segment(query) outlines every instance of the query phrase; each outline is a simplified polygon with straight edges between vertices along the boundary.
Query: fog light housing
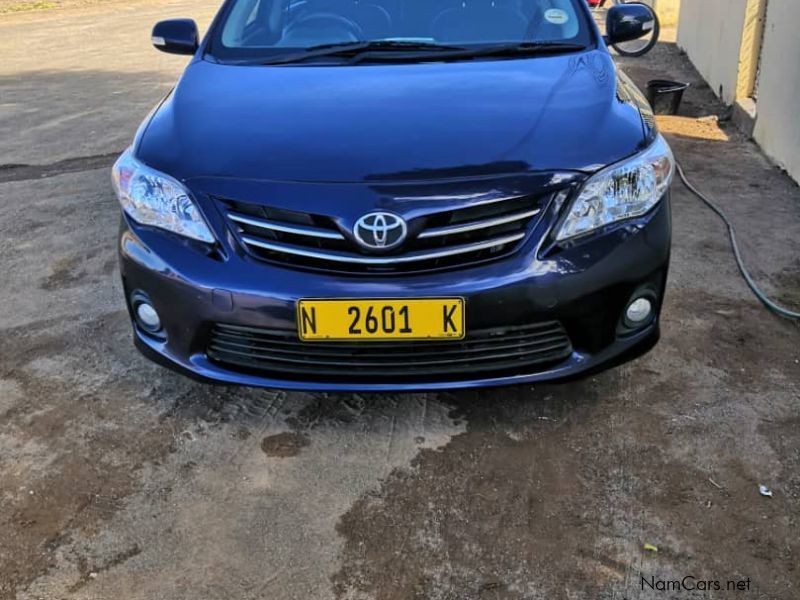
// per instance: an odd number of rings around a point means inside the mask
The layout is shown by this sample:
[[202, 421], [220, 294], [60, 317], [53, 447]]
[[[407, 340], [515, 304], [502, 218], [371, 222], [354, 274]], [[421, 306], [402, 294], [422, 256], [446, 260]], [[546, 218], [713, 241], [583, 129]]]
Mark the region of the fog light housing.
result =
[[152, 334], [161, 334], [163, 326], [160, 316], [147, 297], [140, 293], [137, 293], [132, 296], [131, 302], [135, 320], [138, 326], [145, 331]]
[[652, 300], [646, 297], [639, 297], [634, 300], [627, 306], [624, 317], [624, 323], [626, 327], [633, 329], [638, 328], [647, 323], [651, 320], [653, 313], [653, 304]]
[[161, 329], [161, 323], [160, 318], [156, 310], [150, 304], [143, 302], [136, 307], [136, 314], [137, 318], [146, 329], [153, 331], [157, 331]]

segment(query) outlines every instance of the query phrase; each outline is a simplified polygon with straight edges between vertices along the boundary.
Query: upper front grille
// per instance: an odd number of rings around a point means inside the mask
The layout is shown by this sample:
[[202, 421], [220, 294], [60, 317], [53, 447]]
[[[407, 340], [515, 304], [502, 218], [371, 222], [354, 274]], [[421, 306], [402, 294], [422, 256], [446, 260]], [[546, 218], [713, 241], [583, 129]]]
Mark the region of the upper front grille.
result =
[[389, 253], [376, 255], [363, 252], [351, 238], [343, 233], [331, 217], [229, 200], [222, 200], [227, 216], [245, 248], [257, 258], [302, 267], [354, 273], [379, 274], [404, 273], [474, 265], [509, 255], [518, 249], [543, 212], [551, 195], [542, 196], [526, 196], [497, 199], [458, 209], [444, 210], [409, 222], [409, 237], [399, 248]]
[[572, 353], [572, 344], [563, 326], [557, 321], [547, 321], [524, 326], [470, 331], [466, 340], [459, 341], [399, 342], [300, 342], [296, 332], [272, 330], [234, 325], [214, 324], [208, 341], [207, 354], [210, 359], [229, 368], [290, 380], [308, 380], [385, 381], [389, 378], [401, 379], [408, 378], [418, 381], [447, 379], [456, 380], [491, 375], [527, 373], [565, 359]]

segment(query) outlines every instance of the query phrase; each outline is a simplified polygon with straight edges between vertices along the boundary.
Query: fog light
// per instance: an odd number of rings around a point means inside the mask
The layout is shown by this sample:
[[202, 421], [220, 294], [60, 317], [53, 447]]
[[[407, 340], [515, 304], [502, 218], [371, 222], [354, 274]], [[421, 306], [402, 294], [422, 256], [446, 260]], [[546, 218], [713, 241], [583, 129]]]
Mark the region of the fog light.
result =
[[135, 307], [137, 319], [143, 327], [150, 331], [155, 332], [161, 330], [161, 323], [160, 318], [153, 306], [146, 302], [142, 302]]
[[650, 318], [653, 309], [652, 302], [646, 298], [638, 298], [629, 305], [625, 313], [627, 324], [634, 326], [642, 324]]

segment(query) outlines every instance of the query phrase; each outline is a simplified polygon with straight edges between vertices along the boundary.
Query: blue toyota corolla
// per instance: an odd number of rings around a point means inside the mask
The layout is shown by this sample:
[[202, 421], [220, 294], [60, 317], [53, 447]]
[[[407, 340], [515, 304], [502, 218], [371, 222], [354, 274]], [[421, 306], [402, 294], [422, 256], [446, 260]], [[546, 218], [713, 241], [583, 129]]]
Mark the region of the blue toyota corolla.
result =
[[322, 390], [416, 390], [484, 386], [569, 378], [614, 365], [647, 352], [656, 342], [670, 254], [671, 225], [669, 195], [675, 162], [641, 93], [614, 64], [605, 44], [635, 39], [652, 29], [654, 14], [644, 5], [620, 5], [609, 11], [606, 37], [601, 37], [584, 0], [226, 0], [203, 41], [191, 19], [164, 21], [155, 26], [152, 42], [163, 51], [193, 56], [178, 84], [142, 124], [133, 143], [113, 168], [113, 181], [123, 211], [119, 243], [122, 279], [138, 348], [157, 362], [203, 380], [258, 386]]

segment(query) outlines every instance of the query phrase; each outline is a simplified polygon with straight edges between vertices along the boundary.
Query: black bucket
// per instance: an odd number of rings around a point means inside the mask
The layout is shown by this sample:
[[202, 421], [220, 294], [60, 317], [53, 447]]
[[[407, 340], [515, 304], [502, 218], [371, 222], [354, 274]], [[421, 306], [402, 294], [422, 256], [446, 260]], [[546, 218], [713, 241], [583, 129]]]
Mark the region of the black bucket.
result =
[[650, 80], [647, 85], [647, 97], [650, 104], [656, 114], [665, 114], [674, 115], [678, 114], [684, 93], [691, 84], [666, 80]]

